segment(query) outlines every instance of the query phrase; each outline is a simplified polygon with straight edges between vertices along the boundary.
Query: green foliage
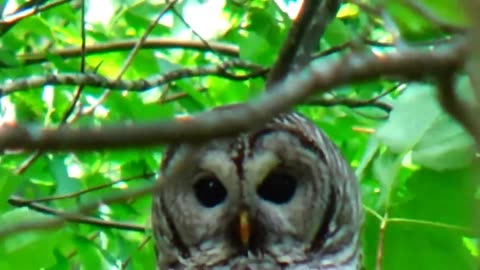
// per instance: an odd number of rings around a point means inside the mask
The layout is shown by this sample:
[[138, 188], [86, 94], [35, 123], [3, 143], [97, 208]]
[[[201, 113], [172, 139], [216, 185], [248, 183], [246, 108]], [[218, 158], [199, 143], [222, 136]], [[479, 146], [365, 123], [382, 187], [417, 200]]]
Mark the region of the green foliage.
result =
[[[360, 108], [339, 105], [330, 107], [299, 104], [296, 109], [308, 116], [327, 132], [349, 160], [360, 178], [365, 212], [363, 241], [365, 269], [401, 270], [450, 269], [472, 270], [478, 267], [478, 237], [474, 233], [474, 207], [480, 199], [478, 160], [472, 137], [438, 104], [435, 85], [429, 82], [415, 83], [383, 78], [364, 82], [352, 82], [318, 98], [363, 100], [375, 98], [391, 107], [389, 112], [373, 104]], [[155, 259], [152, 241], [148, 241], [150, 234], [150, 195], [100, 207], [87, 216], [113, 222], [126, 222], [147, 228], [144, 232], [77, 222], [52, 223], [41, 230], [26, 230], [51, 219], [53, 215], [7, 202], [14, 194], [28, 200], [68, 195], [68, 198], [47, 200], [37, 204], [59, 211], [75, 211], [81, 205], [152, 184], [162, 156], [163, 146], [115, 150], [41, 153], [29, 164], [32, 153], [14, 150], [0, 154], [0, 231], [13, 228], [20, 231], [0, 238], [0, 269], [123, 269], [152, 269]], [[201, 112], [217, 106], [251, 100], [263, 93], [264, 79], [231, 80], [221, 77], [207, 76], [180, 80], [141, 93], [124, 91], [112, 92], [93, 112], [83, 113], [100, 100], [107, 90], [85, 86], [72, 113], [66, 116], [74, 101], [76, 87], [50, 86], [31, 88], [0, 98], [0, 122], [6, 125], [23, 125], [32, 128], [59, 128], [63, 125], [90, 127], [171, 119], [176, 115]], [[80, 72], [80, 56], [61, 57], [50, 51], [41, 62], [29, 63], [34, 54], [56, 49], [79, 47], [81, 43], [81, 11], [76, 0], [21, 19], [9, 29], [0, 28], [0, 82], [5, 83], [10, 80], [54, 73]], [[346, 2], [320, 42], [320, 51], [338, 48], [328, 58], [339, 58], [356, 51], [380, 54], [395, 48], [364, 41], [389, 42], [399, 38], [407, 42], [427, 42], [432, 48], [438, 41], [454, 37], [436, 22], [418, 12], [405, 1], [386, 1], [384, 17], [355, 3], [381, 8], [374, 0]], [[238, 45], [240, 58], [265, 66], [273, 64], [292, 23], [287, 13], [277, 3], [293, 4], [298, 1], [205, 1], [225, 4], [217, 14], [205, 14], [204, 4], [182, 1], [175, 6], [179, 14], [185, 14], [192, 8], [198, 8], [199, 18], [184, 18], [196, 22], [213, 19], [209, 26], [191, 24], [194, 31], [203, 32], [205, 27], [219, 28], [204, 39]], [[98, 11], [88, 19], [86, 31], [87, 45], [130, 39], [138, 40], [166, 5], [161, 1], [88, 1], [87, 12]], [[154, 49], [141, 49], [128, 67], [123, 79], [142, 79], [186, 67], [193, 68], [218, 63], [230, 57], [213, 51], [158, 47]], [[131, 50], [108, 50], [95, 54], [87, 54], [85, 70], [114, 79], [118, 76]], [[417, 3], [445, 23], [460, 27], [468, 26], [468, 21], [459, 1], [422, 0]], [[191, 29], [169, 11], [148, 37], [199, 39]], [[459, 74], [458, 86], [465, 100], [473, 100], [466, 74]], [[101, 2], [111, 3], [112, 15], [102, 11]], [[349, 42], [354, 44], [347, 48], [339, 48]], [[9, 4], [27, 1], [3, 1]], [[1, 23], [9, 21], [5, 15]], [[401, 87], [391, 88], [401, 82]]]
[[470, 136], [462, 129], [462, 127], [443, 111], [437, 101], [435, 94], [435, 89], [430, 85], [425, 85], [411, 84], [397, 100], [393, 111], [391, 112], [389, 120], [379, 129], [377, 135], [383, 143], [396, 153], [405, 153], [411, 151], [412, 161], [423, 166], [438, 170], [461, 168], [468, 166], [472, 161], [472, 156], [474, 156], [474, 143]]

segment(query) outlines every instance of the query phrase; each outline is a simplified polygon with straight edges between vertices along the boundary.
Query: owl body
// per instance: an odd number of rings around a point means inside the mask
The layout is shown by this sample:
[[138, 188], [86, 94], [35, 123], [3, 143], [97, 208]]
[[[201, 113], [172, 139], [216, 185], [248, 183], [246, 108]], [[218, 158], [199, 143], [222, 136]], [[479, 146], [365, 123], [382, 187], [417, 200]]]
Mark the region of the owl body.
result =
[[279, 116], [263, 127], [231, 138], [221, 138], [196, 146], [185, 144], [169, 146], [162, 161], [160, 190], [153, 196], [152, 216], [158, 264], [158, 269], [215, 269], [252, 270], [256, 269], [315, 270], [359, 270], [360, 251], [359, 236], [362, 218], [358, 183], [350, 167], [330, 139], [310, 121], [297, 113], [287, 113]]

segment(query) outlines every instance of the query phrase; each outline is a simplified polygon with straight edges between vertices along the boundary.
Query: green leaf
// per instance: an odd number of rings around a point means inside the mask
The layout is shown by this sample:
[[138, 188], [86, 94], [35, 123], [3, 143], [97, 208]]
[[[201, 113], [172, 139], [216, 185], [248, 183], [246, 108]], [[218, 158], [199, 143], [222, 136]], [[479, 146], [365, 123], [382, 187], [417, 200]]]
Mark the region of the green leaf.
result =
[[[69, 194], [74, 192], [78, 192], [82, 187], [81, 183], [78, 179], [72, 178], [69, 176], [65, 162], [66, 157], [62, 155], [58, 155], [51, 158], [49, 165], [49, 169], [52, 176], [56, 185], [56, 195], [62, 195]], [[71, 200], [60, 200], [55, 202], [55, 206], [65, 209], [71, 209], [76, 206], [76, 202]]]
[[[61, 231], [37, 232], [29, 232], [17, 234], [8, 237], [0, 242], [0, 256], [4, 264], [9, 265], [9, 267], [3, 269], [40, 269], [44, 267], [52, 266], [55, 262], [54, 250], [57, 244], [62, 238], [63, 233]], [[12, 226], [26, 222], [30, 222], [35, 218], [40, 218], [45, 216], [24, 208], [19, 208], [8, 212], [0, 216], [0, 223], [3, 226]]]
[[412, 160], [425, 166], [431, 168], [438, 170], [457, 168], [461, 168], [470, 164], [475, 154], [474, 144], [473, 140], [458, 124], [454, 123], [450, 117], [445, 114], [441, 114], [425, 133], [424, 136], [425, 139], [420, 140], [412, 153]]
[[384, 255], [385, 256], [383, 267], [390, 270], [402, 270], [406, 269], [417, 270], [431, 269], [440, 270], [449, 270], [454, 269], [475, 270], [475, 260], [468, 253], [463, 244], [461, 236], [457, 233], [443, 230], [445, 229], [414, 226], [400, 226], [400, 224], [395, 224], [389, 226], [385, 237], [390, 242], [385, 246]]
[[[470, 229], [473, 234], [473, 215], [475, 202], [473, 200], [473, 173], [467, 169], [439, 173], [431, 170], [421, 170], [415, 173], [408, 179], [407, 184], [409, 191], [415, 194], [411, 200], [406, 203], [397, 205], [391, 209], [390, 218], [399, 218], [399, 222], [392, 222], [388, 224], [385, 238], [384, 265], [385, 269], [410, 269], [414, 270], [429, 269], [443, 270], [460, 269], [471, 270], [475, 269], [475, 259], [471, 254], [462, 239]], [[432, 223], [416, 223], [414, 221], [427, 221]], [[453, 226], [465, 227], [467, 231], [459, 229]]]
[[342, 21], [338, 19], [333, 19], [330, 23], [326, 29], [323, 37], [333, 48], [333, 46], [337, 46], [344, 43], [349, 41], [351, 37], [351, 34], [349, 30]]
[[460, 1], [444, 0], [420, 0], [417, 5], [420, 5], [425, 9], [429, 11], [434, 16], [444, 21], [453, 25], [460, 26], [467, 26], [468, 20], [464, 10], [466, 10], [463, 6], [464, 3]]
[[[479, 203], [474, 197], [474, 182], [476, 175], [472, 168], [458, 170], [439, 172], [426, 169], [419, 170], [410, 175], [401, 185], [408, 190], [409, 195], [403, 201], [390, 204], [388, 216], [389, 220], [385, 227], [383, 242], [379, 244], [381, 231], [379, 218], [366, 211], [364, 230], [364, 252], [366, 269], [376, 269], [377, 255], [382, 254], [382, 269], [395, 270], [411, 269], [416, 270], [428, 269], [443, 270], [458, 269], [471, 270], [475, 269], [475, 258], [472, 254], [471, 249], [463, 239], [474, 237], [474, 206]], [[384, 216], [383, 211], [377, 214]]]
[[[418, 74], [423, 84], [410, 84], [409, 78], [401, 76], [372, 78], [361, 82], [350, 82], [327, 93], [320, 89], [313, 99], [334, 97], [358, 100], [374, 99], [399, 82], [403, 86], [378, 99], [394, 105], [391, 114], [372, 106], [358, 108], [341, 105], [328, 107], [297, 103], [294, 110], [302, 113], [325, 131], [358, 173], [365, 212], [365, 222], [362, 237], [365, 270], [376, 270], [377, 255], [383, 255], [382, 270], [437, 269], [472, 270], [474, 258], [478, 260], [478, 235], [471, 234], [473, 206], [480, 201], [480, 187], [466, 167], [476, 159], [472, 140], [465, 131], [440, 108], [435, 96], [434, 81]], [[94, 5], [86, 5], [85, 43], [88, 48], [95, 46], [101, 51], [86, 51], [85, 70], [114, 79], [127, 64], [124, 80], [140, 80], [163, 75], [174, 70], [215, 65], [238, 58], [271, 67], [277, 57], [302, 1], [280, 0], [179, 1], [164, 13], [157, 24], [154, 19], [167, 7], [166, 1], [97, 1], [116, 13], [111, 16]], [[147, 172], [157, 172], [166, 145], [150, 147], [59, 152], [47, 150], [31, 163], [21, 176], [15, 174], [16, 169], [24, 165], [32, 153], [25, 150], [0, 154], [0, 230], [32, 221], [50, 219], [47, 215], [9, 205], [7, 199], [14, 194], [25, 198], [37, 199], [80, 191], [86, 192], [75, 198], [38, 203], [58, 210], [75, 211], [79, 205], [95, 202], [151, 185], [155, 179], [129, 179]], [[375, 1], [361, 0], [342, 3], [340, 12], [328, 26], [319, 44], [321, 50], [333, 49], [331, 56], [315, 59], [315, 64], [328, 66], [330, 62], [359, 53], [378, 55], [397, 51], [404, 42], [413, 50], [434, 52], [438, 47], [461, 40], [463, 35], [453, 35], [410, 4], [417, 4], [438, 21], [468, 29], [470, 23], [464, 2], [445, 0], [403, 0]], [[129, 259], [128, 269], [151, 269], [155, 264], [154, 240], [143, 242], [150, 234], [69, 222], [46, 231], [35, 230], [8, 236], [0, 240], [0, 270], [7, 269], [118, 269]], [[127, 125], [173, 118], [177, 115], [200, 112], [222, 105], [256, 99], [264, 92], [265, 77], [241, 81], [218, 76], [205, 76], [184, 79], [141, 92], [124, 90], [110, 92], [93, 113], [82, 113], [106, 93], [106, 88], [84, 86], [68, 127], [75, 129], [94, 129], [117, 124]], [[24, 13], [7, 16], [16, 5], [34, 1], [5, 1], [4, 23], [21, 18], [0, 39], [0, 62], [11, 66], [0, 68], [0, 84], [46, 74], [78, 73], [82, 62], [80, 47], [83, 41], [81, 7], [76, 4], [62, 4], [30, 14]], [[73, 101], [76, 85], [56, 85], [26, 89], [0, 98], [0, 126], [6, 121], [39, 129], [55, 129]], [[147, 195], [102, 206], [84, 215], [115, 222], [119, 221], [150, 226], [152, 197]], [[459, 81], [455, 89], [463, 101], [477, 107], [470, 80], [474, 82], [476, 69], [467, 67], [465, 71], [454, 72]], [[167, 38], [178, 45], [174, 48], [159, 47], [140, 47], [132, 61], [126, 61], [133, 49], [124, 42], [139, 42], [153, 22], [153, 28], [146, 39]], [[240, 57], [215, 50], [218, 43], [240, 49]], [[23, 62], [37, 53], [46, 53], [46, 59], [34, 64]], [[174, 96], [186, 92], [184, 97], [166, 103], [160, 98]], [[205, 13], [206, 5], [213, 5], [217, 18]], [[184, 47], [192, 40], [203, 44], [195, 49]], [[384, 233], [380, 229], [382, 218], [388, 218]], [[71, 51], [71, 55], [55, 55], [56, 50]], [[70, 178], [71, 171], [79, 174], [79, 179]], [[351, 40], [347, 48], [337, 46]], [[126, 180], [111, 186], [112, 180]], [[126, 45], [119, 50], [113, 43]], [[107, 187], [95, 191], [100, 184]]]
[[99, 246], [90, 240], [84, 237], [76, 237], [74, 241], [77, 247], [78, 255], [81, 259], [84, 269], [110, 269], [113, 265], [107, 260], [106, 256], [104, 256], [103, 252]]
[[401, 156], [400, 156], [389, 151], [385, 151], [374, 161], [373, 166], [373, 174], [380, 184], [381, 188], [381, 192], [380, 197], [378, 201], [381, 205], [389, 205], [392, 200], [392, 193], [395, 186], [395, 183], [399, 181], [399, 173], [401, 166]]
[[40, 37], [46, 38], [53, 39], [53, 35], [50, 24], [39, 16], [27, 16], [24, 20], [20, 20], [15, 27], [16, 33], [14, 34], [21, 35], [30, 35], [33, 33]]
[[474, 156], [473, 140], [463, 129], [462, 127], [442, 111], [435, 97], [435, 90], [432, 86], [419, 84], [412, 84], [405, 90], [406, 92], [397, 101], [387, 123], [380, 128], [377, 133], [378, 138], [391, 149], [394, 153], [405, 153], [412, 150], [412, 160], [417, 163], [438, 170], [458, 168], [468, 166], [472, 160]]
[[25, 178], [21, 176], [14, 174], [10, 171], [0, 167], [0, 199], [1, 197], [0, 204], [0, 213], [1, 213], [7, 209], [9, 205], [8, 204], [7, 198], [9, 198], [11, 194], [13, 194], [17, 187], [24, 182]]
[[16, 113], [18, 122], [33, 122], [42, 123], [45, 115], [47, 111], [47, 107], [44, 103], [42, 99], [42, 95], [41, 91], [35, 90], [31, 90], [23, 93], [18, 93], [11, 95], [12, 102], [15, 102], [16, 108]]
[[280, 28], [274, 14], [269, 13], [263, 8], [250, 8], [248, 15], [249, 23], [242, 33], [242, 39], [239, 39], [240, 53], [240, 57], [244, 59], [250, 60], [263, 65], [272, 65], [284, 39], [285, 32]]
[[[276, 58], [271, 52], [272, 50], [271, 44], [265, 37], [258, 34], [254, 32], [250, 32], [243, 38], [243, 42], [240, 43], [240, 58], [253, 61], [261, 65], [267, 65], [267, 66], [272, 64]], [[253, 43], [256, 46], [252, 46]]]
[[443, 34], [439, 27], [435, 24], [423, 17], [419, 13], [408, 6], [401, 0], [386, 1], [386, 6], [388, 13], [392, 16], [400, 31], [403, 37], [408, 40], [415, 41], [429, 40], [442, 37]]
[[356, 170], [355, 174], [360, 178], [364, 175], [364, 171], [366, 168], [372, 161], [375, 155], [378, 151], [380, 146], [378, 139], [376, 137], [372, 137], [369, 141], [366, 148], [365, 152], [356, 169]]
[[14, 52], [9, 49], [1, 48], [0, 49], [0, 65], [3, 66], [15, 66], [19, 65], [20, 62], [18, 60], [15, 56]]

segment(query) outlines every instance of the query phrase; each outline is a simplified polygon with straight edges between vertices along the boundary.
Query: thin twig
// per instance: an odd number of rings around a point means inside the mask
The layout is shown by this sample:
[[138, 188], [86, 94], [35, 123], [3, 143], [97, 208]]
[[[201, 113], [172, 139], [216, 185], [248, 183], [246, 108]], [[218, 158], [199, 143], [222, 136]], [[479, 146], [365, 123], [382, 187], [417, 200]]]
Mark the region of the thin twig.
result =
[[[176, 93], [172, 94], [164, 95], [161, 96], [158, 102], [161, 104], [162, 104], [179, 100], [180, 99], [185, 98], [190, 96], [190, 94], [186, 92], [179, 92], [181, 93]], [[208, 91], [208, 90], [209, 89], [204, 87], [197, 90], [198, 93], [202, 93]]]
[[74, 213], [70, 213], [58, 210], [42, 205], [43, 204], [29, 202], [29, 201], [17, 196], [13, 196], [7, 201], [12, 205], [19, 207], [27, 207], [35, 211], [59, 217], [64, 221], [86, 224], [88, 224], [100, 227], [109, 228], [119, 229], [133, 231], [144, 232], [145, 228], [139, 225], [122, 222], [108, 221], [79, 214]]
[[340, 105], [345, 106], [352, 108], [367, 107], [374, 107], [382, 110], [388, 113], [392, 110], [392, 105], [377, 100], [367, 99], [363, 99], [341, 98], [335, 98], [327, 99], [316, 99], [310, 100], [302, 104], [308, 105], [323, 106], [327, 107], [336, 106]]
[[375, 133], [375, 129], [371, 128], [359, 127], [352, 127], [352, 130], [359, 133], [373, 134]]
[[[81, 55], [80, 72], [83, 73], [85, 72], [85, 58], [86, 54], [85, 53], [86, 42], [85, 19], [85, 7], [84, 0], [81, 0], [81, 21], [82, 19], [81, 28], [81, 34], [82, 40], [81, 47]], [[60, 126], [62, 126], [66, 123], [68, 118], [72, 113], [79, 99], [81, 94], [84, 87], [83, 85], [78, 85], [75, 90], [73, 98], [69, 106], [63, 116], [60, 122]], [[25, 172], [43, 153], [42, 151], [37, 151], [31, 155], [27, 160], [27, 161], [22, 163], [21, 166], [16, 169], [16, 174], [21, 174]]]
[[387, 114], [394, 108], [390, 104], [383, 102], [379, 101], [379, 99], [391, 93], [399, 88], [405, 84], [399, 83], [396, 84], [380, 94], [372, 98], [368, 99], [339, 98], [323, 99], [316, 99], [310, 100], [302, 104], [310, 105], [327, 106], [327, 107], [340, 105], [345, 106], [352, 108], [367, 107], [375, 107], [385, 111]]
[[373, 209], [364, 204], [363, 205], [363, 209], [367, 212], [371, 214], [375, 217], [381, 222], [383, 219], [383, 217]]
[[389, 218], [388, 221], [390, 223], [394, 223], [422, 225], [424, 226], [435, 227], [450, 230], [460, 232], [466, 235], [474, 237], [475, 233], [473, 229], [461, 226], [454, 225], [437, 222], [430, 221], [405, 218]]
[[191, 30], [194, 35], [198, 37], [203, 45], [210, 51], [214, 53], [218, 56], [220, 56], [219, 55], [215, 48], [210, 43], [210, 42], [205, 39], [192, 27], [178, 11], [173, 7], [171, 9], [172, 13], [180, 19], [185, 26]]
[[38, 159], [41, 155], [39, 151], [37, 151], [32, 154], [23, 162], [15, 169], [15, 174], [21, 175], [22, 174]]
[[[130, 65], [149, 35], [157, 25], [160, 19], [173, 7], [177, 0], [172, 0], [174, 1], [169, 2], [156, 18], [147, 28], [141, 37], [137, 42], [127, 58], [124, 63], [119, 73], [116, 77], [116, 80], [120, 80]], [[99, 106], [104, 103], [106, 99], [107, 99], [111, 92], [110, 90], [106, 90], [100, 98], [99, 97], [96, 103], [91, 106], [84, 111], [84, 114], [91, 114]]]
[[[151, 240], [151, 236], [149, 235], [143, 240], [137, 248], [137, 251], [139, 251], [143, 249], [147, 243]], [[121, 269], [127, 269], [127, 267], [129, 264], [133, 256], [134, 255], [129, 255], [122, 264], [121, 267]]]
[[[86, 59], [85, 61], [86, 53], [86, 42], [85, 19], [85, 0], [82, 0], [81, 3], [81, 45], [81, 50], [80, 52], [81, 54], [80, 73], [85, 73], [85, 67]], [[63, 116], [61, 120], [60, 125], [61, 126], [67, 123], [67, 119], [69, 118], [78, 102], [84, 87], [83, 85], [78, 85], [76, 88], [72, 101]]]
[[[158, 184], [153, 184], [141, 188], [125, 191], [108, 196], [97, 201], [90, 202], [79, 207], [78, 211], [70, 212], [64, 212], [56, 210], [52, 210], [55, 214], [55, 216], [47, 217], [33, 218], [29, 221], [23, 221], [16, 224], [0, 227], [0, 239], [21, 232], [33, 230], [45, 230], [57, 228], [63, 226], [67, 221], [80, 222], [86, 221], [85, 223], [90, 224], [107, 227], [111, 227], [109, 223], [105, 223], [96, 219], [91, 220], [83, 218], [85, 213], [88, 213], [96, 209], [101, 205], [119, 203], [124, 203], [126, 199], [136, 198], [150, 194], [159, 188]], [[122, 229], [137, 231], [144, 231], [144, 227], [137, 225], [120, 223], [116, 223], [112, 225]], [[10, 198], [11, 200], [16, 198]]]
[[[200, 41], [192, 40], [186, 40], [171, 38], [149, 38], [141, 45], [141, 49], [187, 49], [203, 51], [212, 49], [219, 54], [224, 54], [228, 56], [237, 57], [239, 56], [239, 50], [238, 46], [216, 42], [209, 42], [210, 49]], [[85, 51], [86, 55], [103, 54], [110, 52], [116, 52], [126, 50], [132, 50], [139, 40], [118, 40], [109, 42], [97, 44], [93, 44], [86, 46]], [[22, 65], [27, 65], [41, 63], [48, 60], [46, 51], [22, 54], [17, 56]], [[73, 47], [71, 48], [58, 49], [48, 51], [48, 55], [54, 55], [63, 58], [71, 58], [81, 56], [81, 47]]]
[[382, 264], [384, 256], [384, 252], [385, 234], [387, 226], [388, 218], [388, 213], [387, 211], [381, 220], [381, 221], [379, 229], [379, 236], [377, 248], [376, 259], [376, 270], [381, 270], [382, 268]]
[[41, 11], [45, 11], [60, 5], [66, 3], [70, 2], [72, 0], [60, 0], [55, 2], [41, 6], [36, 5], [32, 8], [27, 10], [23, 10], [17, 13], [11, 15], [7, 15], [4, 19], [0, 21], [0, 36], [4, 34], [9, 30], [16, 24], [22, 20], [36, 14]]
[[150, 178], [156, 175], [154, 173], [145, 173], [143, 174], [124, 178], [119, 180], [113, 181], [78, 191], [65, 194], [46, 197], [28, 200], [29, 199], [23, 199], [23, 202], [28, 204], [31, 203], [49, 202], [50, 201], [66, 199], [77, 198], [84, 194], [110, 187], [116, 184], [126, 182], [137, 179], [146, 178]]
[[[100, 233], [100, 231], [98, 231], [96, 232], [91, 235], [87, 237], [88, 240], [93, 241], [97, 238], [99, 237]], [[78, 249], [75, 249], [73, 250], [69, 253], [66, 255], [67, 260], [68, 259], [70, 259], [76, 255], [78, 251], [76, 250]]]
[[[186, 149], [187, 158], [185, 162], [172, 165], [169, 174], [165, 175], [153, 184], [145, 186], [140, 188], [128, 190], [106, 196], [96, 201], [94, 201], [80, 205], [77, 211], [71, 212], [57, 212], [56, 217], [47, 217], [35, 218], [29, 221], [25, 221], [12, 225], [0, 227], [0, 239], [14, 234], [32, 230], [46, 230], [60, 227], [68, 220], [74, 221], [79, 215], [83, 215], [97, 209], [99, 206], [119, 203], [123, 203], [127, 200], [151, 194], [155, 194], [164, 182], [174, 179], [177, 179], [179, 173], [185, 170], [185, 166], [188, 166], [197, 156], [198, 146], [194, 146], [192, 145]], [[140, 231], [145, 229], [137, 225], [133, 225], [117, 224], [114, 225], [122, 229], [130, 229]], [[97, 220], [93, 222], [101, 226], [101, 222]], [[85, 219], [80, 219], [81, 221]]]

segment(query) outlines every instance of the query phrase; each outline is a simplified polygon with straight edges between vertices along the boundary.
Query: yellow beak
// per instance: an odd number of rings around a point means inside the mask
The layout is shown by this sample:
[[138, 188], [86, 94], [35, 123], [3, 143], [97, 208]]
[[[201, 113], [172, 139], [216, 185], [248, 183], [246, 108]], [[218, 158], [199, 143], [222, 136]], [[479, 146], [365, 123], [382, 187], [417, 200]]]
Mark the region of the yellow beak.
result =
[[246, 248], [248, 248], [249, 241], [251, 233], [250, 223], [249, 216], [248, 212], [246, 210], [242, 210], [240, 213], [240, 217], [239, 228], [240, 238], [242, 245]]

